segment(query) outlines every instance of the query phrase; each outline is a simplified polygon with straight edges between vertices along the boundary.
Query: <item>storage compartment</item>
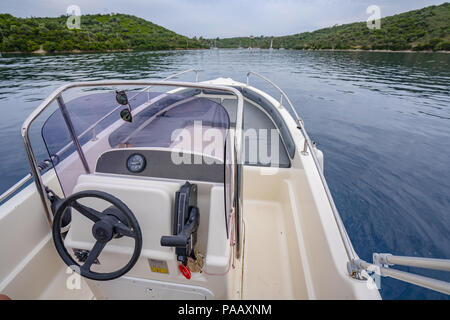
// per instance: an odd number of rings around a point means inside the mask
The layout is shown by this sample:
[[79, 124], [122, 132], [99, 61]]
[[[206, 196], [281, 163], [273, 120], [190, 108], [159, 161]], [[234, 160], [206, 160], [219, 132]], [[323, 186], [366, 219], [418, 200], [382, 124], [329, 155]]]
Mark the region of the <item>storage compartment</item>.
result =
[[[244, 214], [245, 232], [244, 246], [243, 299], [308, 299], [308, 293], [299, 245], [299, 240], [296, 231], [296, 224], [294, 220], [294, 213], [288, 199], [284, 199], [283, 194], [288, 192], [284, 179], [280, 178], [284, 175], [259, 175], [259, 169], [246, 166], [244, 180], [244, 193], [246, 197], [243, 210]], [[264, 186], [271, 185], [270, 189]]]
[[[135, 300], [209, 300], [214, 298], [213, 294], [210, 290], [200, 287], [188, 285], [164, 282], [127, 277], [123, 277], [115, 280], [102, 282], [98, 281], [92, 282], [94, 291], [98, 291], [98, 295], [102, 298], [108, 300], [116, 300], [120, 299]], [[125, 291], [127, 295], [123, 295]]]

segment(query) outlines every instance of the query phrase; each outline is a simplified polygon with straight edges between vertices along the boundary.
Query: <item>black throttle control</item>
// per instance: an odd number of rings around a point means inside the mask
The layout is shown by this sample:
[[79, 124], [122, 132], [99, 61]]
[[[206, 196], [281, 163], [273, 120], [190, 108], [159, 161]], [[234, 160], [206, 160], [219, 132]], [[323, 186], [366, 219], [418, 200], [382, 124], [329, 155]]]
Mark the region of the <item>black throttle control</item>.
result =
[[194, 249], [197, 239], [197, 232], [199, 224], [200, 216], [199, 210], [197, 206], [197, 185], [187, 182], [176, 192], [175, 201], [173, 227], [173, 236], [161, 236], [161, 246], [171, 247], [175, 247], [176, 249], [177, 260], [181, 262], [185, 267], [187, 264], [187, 259], [194, 256]]

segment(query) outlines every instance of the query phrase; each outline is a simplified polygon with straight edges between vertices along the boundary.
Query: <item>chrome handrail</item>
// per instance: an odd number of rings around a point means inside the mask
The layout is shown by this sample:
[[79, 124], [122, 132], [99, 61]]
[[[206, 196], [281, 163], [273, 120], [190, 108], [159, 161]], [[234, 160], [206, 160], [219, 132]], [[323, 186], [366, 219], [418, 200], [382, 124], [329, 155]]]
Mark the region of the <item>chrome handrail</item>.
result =
[[323, 185], [335, 219], [342, 239], [344, 244], [347, 255], [350, 263], [354, 260], [358, 259], [358, 256], [354, 249], [334, 201], [322, 170], [319, 161], [313, 148], [313, 144], [310, 139], [304, 127], [303, 121], [298, 115], [292, 103], [285, 92], [277, 85], [272, 81], [265, 77], [255, 72], [249, 71], [247, 74], [247, 86], [249, 86], [249, 76], [254, 75], [259, 77], [264, 80], [275, 88], [279, 91], [281, 95], [280, 100], [280, 106], [282, 102], [282, 96], [287, 101], [290, 107], [296, 118], [295, 121], [305, 140], [304, 150], [301, 153], [301, 155], [308, 156], [307, 149], [311, 150], [311, 155], [316, 167]]
[[[33, 176], [30, 172], [26, 175], [22, 179], [12, 186], [10, 188], [0, 195], [0, 203], [2, 202], [18, 190], [25, 184], [30, 181]], [[89, 127], [78, 136], [79, 140], [91, 131], [94, 131], [94, 135], [93, 140], [95, 139], [95, 130], [97, 125], [121, 107], [123, 105], [118, 105], [112, 110], [107, 114], [100, 119]], [[162, 79], [162, 81], [166, 81], [184, 74], [186, 73], [193, 72], [196, 74], [195, 81], [198, 82], [198, 76], [199, 70], [193, 69], [189, 69]], [[59, 155], [66, 151], [74, 142], [70, 142], [59, 151], [58, 150], [58, 155]], [[134, 99], [138, 95], [143, 92], [149, 89], [152, 86], [148, 86], [130, 98], [130, 101]]]
[[[237, 154], [235, 161], [235, 165], [242, 162], [242, 126], [243, 104], [244, 99], [240, 91], [232, 87], [219, 85], [203, 84], [184, 82], [161, 81], [139, 80], [123, 80], [121, 81], [109, 80], [107, 81], [99, 81], [70, 83], [62, 86], [56, 90], [42, 102], [38, 108], [33, 111], [23, 123], [21, 132], [26, 152], [32, 171], [35, 183], [43, 205], [46, 218], [51, 227], [53, 216], [51, 212], [51, 205], [46, 195], [46, 192], [29, 136], [29, 129], [34, 120], [56, 100], [61, 94], [69, 89], [80, 87], [111, 86], [150, 86], [173, 87], [223, 91], [233, 93], [237, 98], [237, 111], [238, 117], [236, 125], [236, 130], [234, 142], [234, 146]], [[235, 196], [240, 200], [236, 203], [242, 203], [242, 186], [238, 186], [235, 182]]]
[[277, 85], [272, 81], [264, 76], [258, 73], [251, 71], [250, 70], [247, 74], [246, 79], [247, 77], [246, 83], [248, 87], [249, 85], [249, 78], [252, 74], [264, 80], [275, 88], [280, 92], [280, 104], [281, 106], [283, 102], [283, 98], [284, 96], [289, 105], [296, 118], [296, 121], [300, 120], [301, 122], [301, 119], [297, 113], [286, 93]]
[[198, 78], [199, 70], [195, 69], [190, 69], [174, 74], [163, 79], [162, 81], [166, 81], [177, 77], [184, 74], [191, 72], [194, 72], [195, 74], [195, 82], [198, 82]]
[[27, 175], [22, 178], [22, 179], [12, 186], [10, 188], [0, 195], [0, 203], [2, 202], [17, 191], [24, 185], [29, 181], [31, 180], [33, 176], [31, 175], [33, 174], [29, 173]]
[[[105, 115], [90, 126], [76, 138], [80, 139], [90, 132], [93, 131], [93, 136], [92, 140], [94, 141], [96, 138], [96, 129], [97, 125], [101, 123], [101, 122], [112, 114], [120, 108], [124, 106], [121, 105], [117, 105], [117, 106]], [[199, 70], [193, 69], [189, 69], [173, 75], [172, 75], [161, 80], [162, 81], [166, 81], [184, 74], [187, 73], [191, 72], [195, 72], [196, 74], [196, 82], [198, 82], [198, 74]], [[129, 99], [130, 102], [140, 94], [150, 89], [151, 87], [152, 86], [148, 86], [138, 92]], [[59, 155], [66, 151], [73, 143], [73, 141], [71, 141], [58, 152], [58, 156]]]
[[363, 279], [362, 270], [373, 272], [377, 272], [381, 275], [386, 276], [447, 294], [450, 294], [450, 283], [443, 281], [407, 272], [391, 269], [388, 267], [396, 264], [400, 265], [430, 269], [450, 271], [450, 259], [438, 259], [411, 257], [395, 256], [391, 254], [385, 254], [373, 253], [373, 264], [360, 259], [354, 249], [339, 213], [336, 207], [316, 154], [313, 150], [313, 145], [304, 127], [303, 122], [296, 112], [291, 102], [283, 90], [270, 80], [259, 74], [251, 71], [247, 73], [247, 86], [249, 86], [249, 75], [254, 74], [267, 82], [277, 89], [281, 93], [280, 104], [281, 106], [284, 96], [297, 119], [295, 119], [302, 134], [305, 140], [305, 145], [301, 155], [308, 156], [307, 149], [311, 150], [311, 154], [323, 185], [344, 244], [348, 258], [347, 268], [349, 275], [357, 279]]
[[[3, 193], [0, 196], [0, 203], [1, 203], [10, 196], [16, 192], [29, 181], [32, 179], [33, 175], [29, 173], [26, 175], [16, 183]], [[48, 159], [40, 163], [38, 167], [42, 171], [49, 167], [53, 163]]]
[[[30, 173], [19, 181], [2, 194], [0, 196], [0, 202], [4, 201], [8, 197], [19, 189], [33, 177], [33, 173]], [[113, 113], [123, 105], [118, 105], [106, 115], [100, 119], [95, 123], [88, 128], [79, 135], [78, 134], [77, 139], [80, 139], [85, 136], [88, 132], [94, 131], [93, 141], [95, 138], [95, 134], [96, 126], [102, 121]], [[198, 76], [199, 70], [193, 69], [189, 69], [167, 77], [160, 81], [166, 81], [179, 76], [190, 72], [194, 72], [196, 76], [195, 77], [195, 81], [198, 82]], [[151, 86], [147, 86], [131, 97], [130, 100], [131, 102], [135, 97], [151, 88]], [[58, 154], [61, 154], [67, 150], [74, 143], [71, 141], [58, 152]], [[36, 184], [40, 184], [39, 180]], [[41, 201], [46, 202], [46, 199]]]
[[[162, 79], [161, 81], [166, 81], [180, 76], [181, 75], [191, 72], [194, 72], [195, 74], [195, 82], [198, 83], [198, 76], [199, 70], [195, 69], [188, 69], [183, 71], [172, 75]], [[147, 91], [153, 86], [149, 86], [145, 88], [141, 90], [142, 91], [138, 93], [131, 98], [132, 99], [141, 93], [142, 92]]]

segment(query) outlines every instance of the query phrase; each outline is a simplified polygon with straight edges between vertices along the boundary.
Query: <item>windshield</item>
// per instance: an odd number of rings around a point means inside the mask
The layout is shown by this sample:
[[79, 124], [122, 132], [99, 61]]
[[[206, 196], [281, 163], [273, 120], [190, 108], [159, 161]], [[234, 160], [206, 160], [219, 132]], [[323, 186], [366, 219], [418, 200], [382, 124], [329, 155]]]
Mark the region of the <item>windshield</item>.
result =
[[[210, 99], [179, 93], [152, 92], [135, 95], [133, 91], [126, 92], [129, 97], [129, 105], [118, 105], [115, 91], [92, 93], [66, 101], [59, 99], [59, 108], [47, 119], [42, 128], [42, 136], [53, 164], [65, 197], [72, 193], [79, 176], [83, 174], [94, 174], [97, 169], [97, 162], [108, 151], [122, 149], [134, 149], [166, 151], [174, 154], [173, 159], [180, 159], [180, 154], [202, 155], [202, 161], [194, 163], [201, 166], [212, 165], [208, 170], [214, 170], [217, 176], [221, 176], [225, 194], [225, 213], [227, 229], [231, 210], [232, 191], [231, 186], [232, 173], [231, 165], [230, 120], [227, 112], [222, 105]], [[131, 110], [131, 123], [120, 117], [123, 109]]]

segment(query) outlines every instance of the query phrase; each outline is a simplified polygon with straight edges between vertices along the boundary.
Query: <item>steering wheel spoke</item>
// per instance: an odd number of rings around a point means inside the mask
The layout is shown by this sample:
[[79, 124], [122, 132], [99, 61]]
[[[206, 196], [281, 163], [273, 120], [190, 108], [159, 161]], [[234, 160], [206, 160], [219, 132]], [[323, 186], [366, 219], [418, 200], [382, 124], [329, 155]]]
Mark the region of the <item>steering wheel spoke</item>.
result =
[[77, 201], [75, 201], [70, 205], [84, 216], [91, 220], [91, 221], [96, 222], [100, 220], [103, 215], [102, 213], [96, 210], [89, 207], [85, 206], [81, 204]]
[[136, 235], [133, 229], [120, 222], [119, 222], [114, 225], [114, 226], [116, 233], [120, 234], [118, 235], [134, 238], [136, 237]]
[[85, 262], [81, 267], [82, 272], [83, 271], [90, 271], [91, 266], [95, 263], [101, 253], [107, 242], [101, 241], [97, 241], [94, 246], [92, 250], [89, 253], [87, 258]]

